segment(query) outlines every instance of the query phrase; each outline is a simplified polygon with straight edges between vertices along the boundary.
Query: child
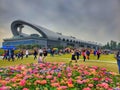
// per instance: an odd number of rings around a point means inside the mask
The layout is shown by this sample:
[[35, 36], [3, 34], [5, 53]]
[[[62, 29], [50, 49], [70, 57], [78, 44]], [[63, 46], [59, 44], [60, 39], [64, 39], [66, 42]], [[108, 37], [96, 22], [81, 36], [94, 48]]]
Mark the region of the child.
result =
[[43, 58], [41, 53], [38, 57], [38, 63], [43, 63], [43, 60], [42, 62]]

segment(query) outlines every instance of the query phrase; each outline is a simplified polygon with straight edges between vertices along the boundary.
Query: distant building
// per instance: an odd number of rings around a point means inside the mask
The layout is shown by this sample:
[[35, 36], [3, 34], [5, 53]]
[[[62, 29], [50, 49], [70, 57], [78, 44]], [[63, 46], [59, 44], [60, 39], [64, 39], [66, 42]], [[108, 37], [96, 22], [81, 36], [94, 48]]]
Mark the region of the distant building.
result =
[[[48, 47], [46, 48], [61, 46], [65, 47], [69, 46], [78, 47], [84, 47], [97, 48], [100, 46], [95, 43], [89, 41], [89, 42], [77, 39], [76, 38], [72, 36], [66, 36], [61, 34], [63, 33], [57, 33], [44, 28], [43, 27], [32, 24], [29, 23], [21, 20], [17, 20], [15, 21], [11, 24], [11, 28], [13, 36], [13, 37], [8, 39], [4, 39], [3, 46], [9, 46], [13, 45], [11, 46], [15, 45], [13, 46], [24, 45], [28, 45], [37, 44], [41, 46], [42, 47]], [[22, 32], [22, 30], [24, 27], [24, 25], [26, 25], [32, 28], [37, 31], [37, 32], [41, 34], [41, 36], [37, 34], [34, 34], [28, 35]]]

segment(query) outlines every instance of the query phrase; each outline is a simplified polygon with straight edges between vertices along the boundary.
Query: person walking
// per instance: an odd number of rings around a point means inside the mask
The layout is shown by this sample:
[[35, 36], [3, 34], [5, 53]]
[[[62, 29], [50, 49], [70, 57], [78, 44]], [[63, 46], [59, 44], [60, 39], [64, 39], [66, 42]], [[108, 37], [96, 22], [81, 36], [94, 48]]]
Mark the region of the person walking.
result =
[[29, 52], [27, 49], [25, 53], [26, 54], [26, 58], [28, 58]]
[[19, 51], [18, 50], [17, 56], [17, 60], [19, 60], [21, 56], [21, 52]]
[[5, 59], [6, 61], [7, 57], [7, 50], [5, 50], [3, 56], [3, 61]]
[[9, 48], [8, 52], [7, 57], [8, 55], [8, 61], [10, 61], [11, 57], [11, 50]]
[[48, 52], [47, 51], [45, 47], [43, 50], [43, 56], [44, 54], [43, 58], [43, 62], [45, 62]]
[[97, 53], [97, 52], [95, 49], [93, 53], [94, 55], [95, 57]]
[[[38, 53], [36, 52], [38, 51], [34, 50], [34, 60], [37, 59], [37, 55]], [[42, 54], [40, 54], [38, 55], [42, 56]]]
[[77, 64], [76, 56], [75, 58], [75, 52], [76, 52], [74, 48], [72, 51], [71, 49], [72, 58], [71, 56], [71, 61], [69, 63], [69, 67], [72, 62], [73, 59]]
[[118, 69], [120, 75], [120, 49], [115, 56], [115, 57], [117, 61]]
[[86, 57], [86, 50], [83, 50], [82, 53], [83, 59], [85, 63]]
[[43, 50], [40, 48], [38, 52], [41, 57], [43, 53]]
[[86, 52], [87, 58], [89, 61], [90, 57], [89, 59], [90, 55], [90, 51], [88, 49]]
[[99, 51], [101, 50], [97, 50], [97, 60], [99, 60], [101, 52]]
[[77, 60], [79, 60], [80, 52], [81, 51], [77, 50], [76, 51]]
[[11, 52], [11, 58], [13, 62], [14, 60], [14, 49], [12, 49]]
[[23, 50], [21, 50], [20, 55], [21, 61], [23, 58], [24, 54]]
[[6, 53], [7, 60], [9, 61], [10, 57], [9, 54], [9, 50], [7, 50]]

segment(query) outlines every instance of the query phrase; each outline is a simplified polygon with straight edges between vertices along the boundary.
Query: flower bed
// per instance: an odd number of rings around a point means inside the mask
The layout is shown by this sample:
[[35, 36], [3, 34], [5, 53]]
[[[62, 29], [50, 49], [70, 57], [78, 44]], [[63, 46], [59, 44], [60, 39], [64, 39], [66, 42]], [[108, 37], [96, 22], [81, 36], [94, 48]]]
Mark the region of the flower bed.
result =
[[0, 68], [0, 90], [120, 90], [120, 76], [113, 72], [109, 72], [104, 68], [100, 68], [96, 66], [88, 67], [89, 66], [79, 65], [71, 65], [70, 68], [67, 64], [61, 63], [43, 63], [39, 64], [32, 64], [13, 66], [5, 68]]

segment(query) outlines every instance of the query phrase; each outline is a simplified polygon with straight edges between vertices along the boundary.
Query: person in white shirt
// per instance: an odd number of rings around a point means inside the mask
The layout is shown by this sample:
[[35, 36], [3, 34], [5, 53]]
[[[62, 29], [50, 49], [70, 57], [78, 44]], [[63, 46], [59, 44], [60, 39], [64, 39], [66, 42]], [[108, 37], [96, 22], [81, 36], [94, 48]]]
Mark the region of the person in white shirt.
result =
[[29, 52], [27, 49], [25, 53], [26, 54], [26, 58], [28, 58]]
[[41, 57], [43, 53], [43, 50], [40, 48], [38, 52]]

